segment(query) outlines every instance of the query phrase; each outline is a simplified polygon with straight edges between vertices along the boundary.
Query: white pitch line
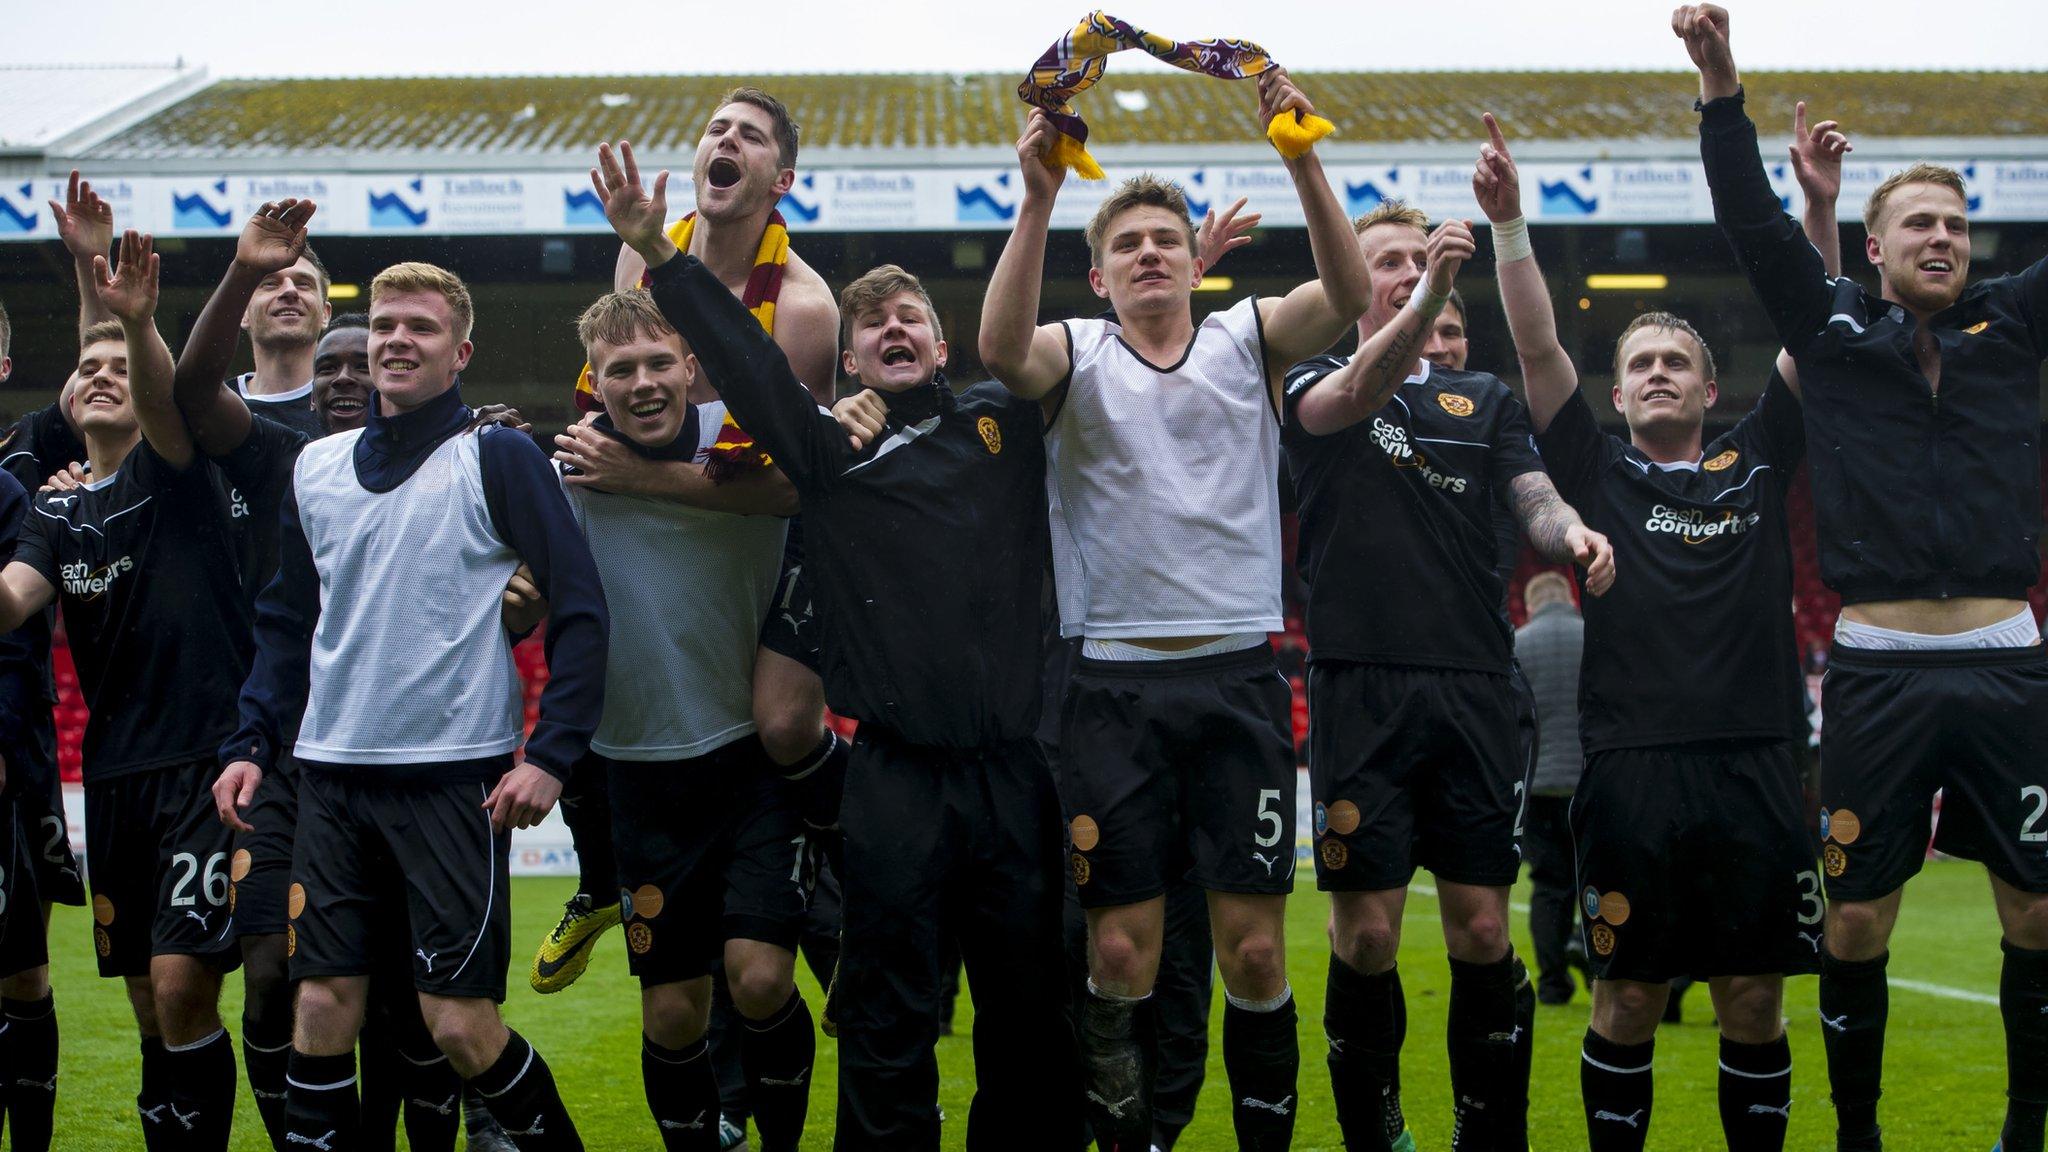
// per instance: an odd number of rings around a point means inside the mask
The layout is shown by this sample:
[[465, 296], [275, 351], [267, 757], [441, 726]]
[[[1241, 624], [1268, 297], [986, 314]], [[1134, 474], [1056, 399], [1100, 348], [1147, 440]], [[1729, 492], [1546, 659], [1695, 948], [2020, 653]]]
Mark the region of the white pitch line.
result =
[[[1893, 976], [1888, 979], [1889, 986], [1934, 997], [1997, 1007], [2000, 1003], [1998, 996], [1990, 994]], [[1437, 890], [1431, 885], [1417, 883], [1410, 886], [1410, 892], [1432, 898], [1439, 896]], [[1513, 902], [1510, 906], [1513, 911], [1526, 914], [1529, 910], [1527, 903]]]

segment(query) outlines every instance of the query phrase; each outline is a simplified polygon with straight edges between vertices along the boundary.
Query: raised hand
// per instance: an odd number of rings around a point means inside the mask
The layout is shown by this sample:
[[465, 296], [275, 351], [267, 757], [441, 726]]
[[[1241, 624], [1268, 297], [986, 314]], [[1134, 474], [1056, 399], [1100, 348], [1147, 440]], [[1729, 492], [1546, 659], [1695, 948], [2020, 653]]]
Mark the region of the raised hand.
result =
[[857, 452], [879, 437], [886, 426], [888, 409], [880, 394], [871, 388], [861, 390], [834, 403], [831, 413], [848, 437], [850, 447]]
[[1453, 219], [1440, 223], [1427, 239], [1425, 252], [1427, 287], [1432, 296], [1447, 297], [1463, 263], [1475, 254], [1476, 245], [1469, 221]]
[[1711, 4], [1679, 6], [1672, 15], [1672, 30], [1685, 44], [1688, 54], [1702, 78], [1702, 97], [1709, 100], [1733, 94], [1739, 86], [1739, 79], [1729, 40], [1729, 14], [1725, 8]]
[[1067, 174], [1064, 166], [1050, 163], [1048, 158], [1058, 137], [1058, 130], [1042, 109], [1034, 109], [1028, 118], [1024, 132], [1017, 141], [1016, 150], [1027, 198], [1048, 202], [1054, 200]]
[[1312, 104], [1283, 68], [1276, 66], [1258, 75], [1259, 122], [1262, 128], [1284, 112], [1292, 111], [1301, 116], [1313, 115], [1315, 110]]
[[131, 229], [124, 234], [120, 247], [118, 265], [110, 270], [106, 256], [94, 256], [94, 284], [96, 295], [107, 312], [125, 323], [146, 323], [152, 318], [157, 304], [159, 279], [159, 257], [153, 250], [153, 237]]
[[[663, 228], [666, 218], [666, 189], [669, 173], [664, 169], [656, 177], [651, 192], [642, 187], [639, 170], [630, 142], [620, 141], [616, 154], [610, 144], [600, 144], [597, 167], [590, 170], [592, 183], [613, 229], [627, 244], [644, 257], [661, 248], [665, 238]], [[661, 262], [649, 257], [649, 265]]]
[[1807, 105], [1803, 100], [1796, 103], [1793, 139], [1788, 151], [1795, 176], [1809, 203], [1834, 204], [1840, 191], [1842, 157], [1854, 147], [1834, 120], [1825, 120], [1809, 127], [1807, 123]]
[[74, 169], [70, 173], [65, 202], [61, 207], [54, 199], [47, 202], [58, 227], [60, 240], [75, 259], [83, 261], [107, 254], [112, 244], [113, 232], [113, 210], [92, 188], [89, 181], [82, 180], [79, 171]]
[[1522, 217], [1518, 171], [1497, 119], [1489, 112], [1481, 115], [1490, 139], [1481, 148], [1473, 179], [1475, 197], [1489, 221], [1495, 224], [1507, 223]]
[[307, 225], [317, 208], [312, 200], [287, 199], [279, 202], [267, 202], [261, 206], [246, 225], [239, 239], [234, 259], [236, 264], [260, 276], [290, 268], [304, 253], [307, 242]]
[[1205, 216], [1197, 231], [1197, 250], [1204, 270], [1213, 270], [1228, 253], [1251, 242], [1251, 233], [1262, 220], [1262, 214], [1256, 212], [1240, 216], [1240, 212], [1248, 203], [1247, 198], [1240, 198], [1219, 213], [1213, 209]]

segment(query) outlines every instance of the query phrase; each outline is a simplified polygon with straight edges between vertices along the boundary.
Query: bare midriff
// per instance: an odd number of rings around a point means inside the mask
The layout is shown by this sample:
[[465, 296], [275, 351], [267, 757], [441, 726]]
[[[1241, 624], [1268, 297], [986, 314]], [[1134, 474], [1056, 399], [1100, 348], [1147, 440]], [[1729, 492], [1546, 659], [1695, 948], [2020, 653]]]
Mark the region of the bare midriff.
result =
[[1854, 623], [1893, 630], [1932, 635], [1952, 635], [2001, 623], [2029, 607], [2026, 600], [1982, 597], [1962, 597], [1950, 599], [1917, 599], [1869, 602], [1843, 607], [1841, 617]]

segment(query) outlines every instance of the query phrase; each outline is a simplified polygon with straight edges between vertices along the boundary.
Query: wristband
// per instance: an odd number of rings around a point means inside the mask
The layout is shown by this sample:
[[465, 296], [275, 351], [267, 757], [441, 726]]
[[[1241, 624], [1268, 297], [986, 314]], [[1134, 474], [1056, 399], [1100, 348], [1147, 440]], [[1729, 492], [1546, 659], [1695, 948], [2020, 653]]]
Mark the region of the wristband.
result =
[[1435, 295], [1425, 283], [1418, 286], [1411, 295], [1407, 306], [1422, 316], [1426, 320], [1433, 320], [1442, 310], [1450, 298], [1446, 295]]
[[1496, 265], [1506, 264], [1533, 256], [1533, 249], [1529, 240], [1526, 219], [1522, 216], [1513, 220], [1492, 225], [1493, 243]]

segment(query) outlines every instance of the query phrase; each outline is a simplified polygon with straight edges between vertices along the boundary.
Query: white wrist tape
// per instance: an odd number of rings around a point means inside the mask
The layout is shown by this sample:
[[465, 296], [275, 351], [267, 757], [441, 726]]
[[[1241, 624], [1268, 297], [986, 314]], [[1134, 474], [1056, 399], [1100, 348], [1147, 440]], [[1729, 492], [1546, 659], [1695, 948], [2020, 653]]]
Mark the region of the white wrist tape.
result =
[[1427, 320], [1433, 320], [1442, 310], [1449, 300], [1448, 295], [1435, 295], [1425, 283], [1417, 286], [1409, 298], [1408, 306]]
[[1519, 217], [1513, 220], [1492, 225], [1493, 243], [1496, 265], [1501, 265], [1533, 256], [1533, 249], [1529, 241], [1526, 219]]

